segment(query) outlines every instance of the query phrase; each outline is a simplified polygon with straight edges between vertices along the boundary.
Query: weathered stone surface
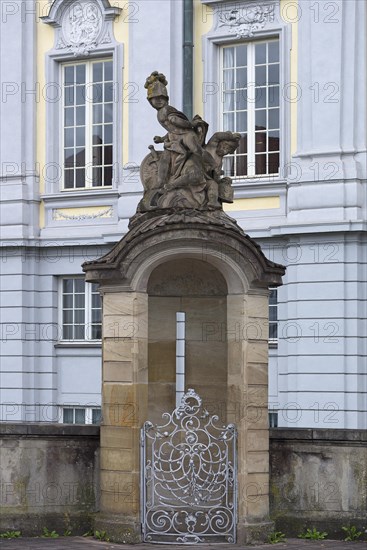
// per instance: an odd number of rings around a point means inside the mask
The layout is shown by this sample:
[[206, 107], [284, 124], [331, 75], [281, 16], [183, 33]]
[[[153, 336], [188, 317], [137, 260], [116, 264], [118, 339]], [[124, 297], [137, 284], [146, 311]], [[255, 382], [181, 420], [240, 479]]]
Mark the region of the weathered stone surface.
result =
[[360, 531], [364, 527], [367, 514], [367, 444], [364, 430], [344, 430], [280, 429], [271, 431], [271, 483], [270, 487], [272, 516], [278, 528], [291, 534], [297, 534], [311, 525], [328, 532], [330, 537], [343, 537], [342, 525], [355, 525]]

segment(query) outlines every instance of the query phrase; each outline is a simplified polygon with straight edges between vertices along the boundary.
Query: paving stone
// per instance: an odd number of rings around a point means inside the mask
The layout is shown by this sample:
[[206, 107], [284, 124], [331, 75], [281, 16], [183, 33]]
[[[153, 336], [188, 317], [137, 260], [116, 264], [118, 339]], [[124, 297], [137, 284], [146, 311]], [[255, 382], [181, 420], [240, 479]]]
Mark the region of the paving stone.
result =
[[[124, 548], [124, 550], [183, 550], [184, 547], [187, 550], [239, 550], [240, 546], [230, 545], [200, 545], [194, 546], [172, 545], [151, 545], [147, 544], [131, 545], [123, 545], [98, 541], [91, 538], [73, 537], [61, 537], [57, 539], [37, 538], [23, 538], [7, 540], [0, 539], [0, 550], [86, 550], [89, 548], [92, 550], [116, 550]], [[367, 550], [367, 542], [349, 542], [329, 540], [321, 541], [307, 541], [296, 539], [288, 539], [286, 543], [281, 543], [274, 545], [267, 544], [247, 547], [250, 550], [270, 550], [270, 548], [282, 550], [335, 550]]]

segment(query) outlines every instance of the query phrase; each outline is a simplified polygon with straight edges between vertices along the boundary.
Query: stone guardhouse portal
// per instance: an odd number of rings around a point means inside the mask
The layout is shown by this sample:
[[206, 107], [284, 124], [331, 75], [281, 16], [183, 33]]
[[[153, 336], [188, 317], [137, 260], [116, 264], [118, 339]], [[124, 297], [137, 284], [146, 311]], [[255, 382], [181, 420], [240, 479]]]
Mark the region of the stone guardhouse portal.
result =
[[[165, 76], [155, 71], [147, 79], [148, 100], [157, 113], [158, 121], [167, 133], [153, 141], [164, 145], [162, 151], [152, 147], [140, 166], [144, 195], [129, 225], [129, 231], [106, 256], [83, 265], [87, 282], [99, 282], [103, 306], [103, 339], [101, 453], [101, 502], [95, 528], [104, 530], [116, 541], [133, 543], [142, 541], [143, 499], [141, 469], [141, 430], [146, 420], [162, 425], [162, 414], [173, 412], [182, 394], [192, 388], [201, 398], [209, 413], [217, 415], [221, 424], [234, 424], [237, 431], [235, 541], [242, 543], [265, 539], [272, 526], [269, 519], [268, 392], [268, 288], [280, 285], [284, 267], [267, 260], [260, 248], [222, 209], [223, 202], [233, 202], [231, 179], [223, 176], [222, 162], [224, 155], [233, 155], [241, 136], [231, 132], [217, 132], [206, 142], [208, 124], [197, 115], [190, 122], [185, 115], [168, 104]], [[184, 360], [177, 361], [177, 313], [185, 319]], [[199, 537], [182, 541], [200, 542]], [[179, 378], [176, 372], [178, 363], [181, 369]]]

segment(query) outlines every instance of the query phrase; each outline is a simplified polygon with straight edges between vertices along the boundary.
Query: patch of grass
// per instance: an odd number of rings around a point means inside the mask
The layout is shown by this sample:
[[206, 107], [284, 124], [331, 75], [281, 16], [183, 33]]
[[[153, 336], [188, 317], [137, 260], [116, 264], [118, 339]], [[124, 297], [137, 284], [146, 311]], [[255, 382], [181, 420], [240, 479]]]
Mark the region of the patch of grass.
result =
[[107, 534], [106, 531], [100, 531], [96, 530], [94, 533], [94, 537], [99, 540], [107, 542], [111, 541]]
[[286, 538], [285, 534], [280, 531], [273, 531], [268, 537], [268, 542], [271, 544], [275, 544], [279, 543], [287, 541], [286, 540]]
[[51, 531], [46, 527], [43, 528], [43, 534], [40, 536], [43, 538], [58, 538], [59, 536], [59, 534], [54, 530]]
[[342, 529], [345, 532], [346, 536], [345, 541], [353, 541], [357, 540], [361, 537], [362, 533], [362, 531], [358, 531], [356, 527], [354, 525], [352, 526], [343, 526]]
[[0, 534], [0, 538], [6, 539], [10, 539], [17, 538], [21, 537], [21, 532], [19, 531], [8, 531]]

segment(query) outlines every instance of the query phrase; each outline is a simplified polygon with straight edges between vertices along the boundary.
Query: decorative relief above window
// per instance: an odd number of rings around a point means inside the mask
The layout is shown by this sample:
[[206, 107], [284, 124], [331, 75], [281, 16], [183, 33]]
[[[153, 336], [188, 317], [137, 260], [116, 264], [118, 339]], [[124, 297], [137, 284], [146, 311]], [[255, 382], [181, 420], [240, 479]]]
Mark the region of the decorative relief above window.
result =
[[255, 31], [263, 29], [268, 22], [273, 22], [275, 15], [275, 4], [263, 6], [257, 5], [240, 6], [230, 9], [219, 11], [219, 16], [220, 26], [228, 27], [228, 32], [242, 38], [247, 37], [252, 37]]
[[71, 2], [68, 0], [56, 0], [52, 5], [49, 15], [41, 19], [46, 23], [51, 25], [56, 28], [55, 37], [55, 50], [65, 50], [74, 54], [74, 56], [85, 56], [102, 44], [107, 44], [111, 42], [111, 34], [110, 23], [120, 12], [121, 8], [111, 7], [107, 0], [79, 0]]

